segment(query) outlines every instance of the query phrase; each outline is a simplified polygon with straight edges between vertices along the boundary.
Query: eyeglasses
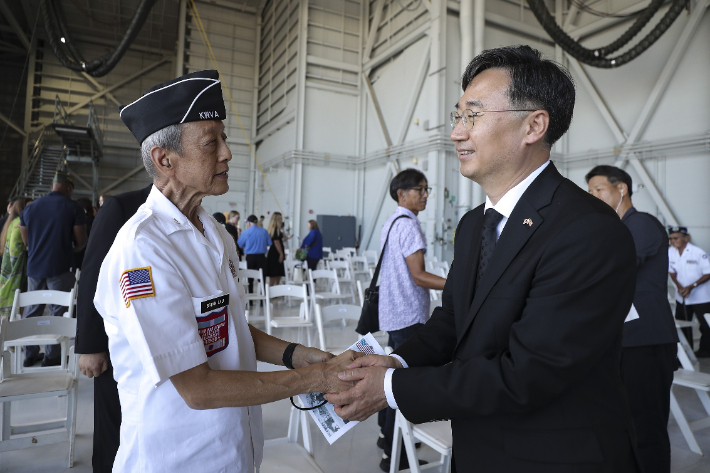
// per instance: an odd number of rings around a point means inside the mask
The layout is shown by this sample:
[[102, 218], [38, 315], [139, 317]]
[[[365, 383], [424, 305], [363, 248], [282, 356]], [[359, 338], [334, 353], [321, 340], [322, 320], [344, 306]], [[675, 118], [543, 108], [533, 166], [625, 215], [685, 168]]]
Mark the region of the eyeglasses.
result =
[[457, 112], [451, 112], [450, 117], [450, 122], [452, 129], [456, 127], [462, 119], [463, 120], [464, 128], [468, 130], [472, 129], [474, 125], [474, 118], [481, 115], [485, 113], [519, 112], [530, 112], [536, 110], [488, 110], [475, 112], [469, 109], [465, 109], [461, 115]]
[[431, 195], [433, 190], [431, 187], [426, 187], [416, 186], [418, 187], [412, 187], [407, 189], [410, 190], [416, 190], [421, 194], [419, 195], [423, 195], [426, 193], [427, 195]]

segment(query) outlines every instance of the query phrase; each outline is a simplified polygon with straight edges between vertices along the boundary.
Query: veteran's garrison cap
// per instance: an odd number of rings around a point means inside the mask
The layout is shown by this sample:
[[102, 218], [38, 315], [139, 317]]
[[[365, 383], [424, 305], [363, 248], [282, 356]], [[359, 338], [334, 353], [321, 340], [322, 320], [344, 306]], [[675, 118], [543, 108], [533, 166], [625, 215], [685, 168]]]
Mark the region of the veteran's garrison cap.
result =
[[119, 113], [123, 121], [140, 144], [149, 136], [155, 132], [171, 125], [202, 120], [226, 120], [226, 112], [218, 72], [214, 70], [206, 70], [191, 73], [170, 81], [159, 84], [146, 91], [141, 98], [128, 105], [119, 107]]
[[676, 233], [688, 234], [688, 230], [687, 227], [681, 226], [668, 226], [667, 228], [669, 234]]

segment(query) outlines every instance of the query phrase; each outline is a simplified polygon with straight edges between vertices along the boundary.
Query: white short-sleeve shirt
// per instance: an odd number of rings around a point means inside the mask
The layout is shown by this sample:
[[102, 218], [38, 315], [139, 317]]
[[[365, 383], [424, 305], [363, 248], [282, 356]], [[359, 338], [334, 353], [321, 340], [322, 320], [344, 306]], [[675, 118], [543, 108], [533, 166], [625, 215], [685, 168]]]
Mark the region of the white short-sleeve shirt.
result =
[[[379, 326], [382, 331], [393, 331], [405, 328], [418, 323], [425, 323], [429, 318], [429, 290], [416, 284], [410, 272], [406, 258], [421, 249], [426, 254], [426, 240], [420, 226], [420, 222], [414, 213], [399, 205], [393, 215], [389, 217], [381, 232], [381, 253], [389, 231], [389, 240], [384, 251], [379, 279]], [[401, 214], [406, 216], [395, 221]]]
[[[682, 254], [676, 248], [672, 246], [668, 248], [669, 258], [669, 272], [676, 274], [676, 278], [681, 285], [685, 287], [694, 283], [704, 275], [710, 274], [710, 259], [706, 251], [688, 242]], [[686, 298], [685, 303], [690, 305], [710, 302], [710, 280], [693, 288], [688, 298]], [[676, 291], [676, 301], [682, 302], [683, 300]]]
[[200, 206], [197, 214], [204, 227], [204, 235], [154, 186], [147, 201], [119, 232], [101, 267], [94, 302], [104, 321], [121, 404], [122, 418], [119, 449], [113, 467], [113, 472], [172, 472], [179, 471], [252, 472], [260, 465], [263, 449], [263, 436], [260, 406], [198, 410], [190, 409], [170, 381], [171, 376], [207, 362], [211, 369], [256, 371], [255, 350], [241, 301], [243, 290], [235, 277], [238, 260], [233, 238]]

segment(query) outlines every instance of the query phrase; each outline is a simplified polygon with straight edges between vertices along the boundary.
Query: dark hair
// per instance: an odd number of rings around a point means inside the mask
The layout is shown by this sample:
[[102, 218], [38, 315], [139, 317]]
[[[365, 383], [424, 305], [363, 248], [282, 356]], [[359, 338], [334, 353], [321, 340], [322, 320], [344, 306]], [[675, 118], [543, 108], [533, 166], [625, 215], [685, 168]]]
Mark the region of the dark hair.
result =
[[247, 222], [256, 223], [258, 222], [258, 220], [256, 216], [252, 214], [253, 215], [248, 216], [246, 219]]
[[416, 169], [408, 168], [396, 175], [392, 180], [390, 184], [390, 196], [398, 203], [398, 198], [397, 191], [400, 189], [406, 190], [417, 186], [423, 180], [428, 182], [425, 175]]
[[225, 224], [226, 222], [226, 218], [223, 213], [219, 212], [216, 212], [212, 214], [213, 218], [219, 223], [221, 224]]
[[478, 74], [488, 69], [499, 68], [507, 71], [510, 78], [510, 86], [507, 92], [511, 109], [537, 109], [547, 111], [550, 117], [548, 129], [543, 142], [550, 148], [568, 129], [572, 119], [575, 100], [575, 86], [569, 71], [554, 61], [543, 59], [540, 52], [526, 45], [519, 45], [486, 50], [474, 58], [468, 65], [462, 77], [462, 88], [464, 92]]
[[628, 196], [632, 197], [632, 179], [630, 175], [623, 170], [617, 167], [609, 165], [598, 165], [591, 170], [585, 177], [587, 184], [593, 177], [600, 176], [605, 176], [610, 184], [615, 185], [621, 182], [626, 183], [628, 190]]

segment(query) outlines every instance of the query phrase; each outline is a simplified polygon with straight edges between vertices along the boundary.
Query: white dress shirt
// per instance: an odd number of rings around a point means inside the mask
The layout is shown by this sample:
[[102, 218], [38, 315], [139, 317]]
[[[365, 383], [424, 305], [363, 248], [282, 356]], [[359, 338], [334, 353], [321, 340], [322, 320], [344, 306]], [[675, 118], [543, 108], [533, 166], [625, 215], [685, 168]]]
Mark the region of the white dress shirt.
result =
[[[523, 180], [510, 190], [509, 190], [494, 206], [487, 195], [486, 198], [484, 212], [490, 208], [493, 208], [503, 216], [497, 227], [497, 238], [499, 238], [508, 220], [519, 200], [530, 185], [549, 164], [549, 159]], [[392, 377], [394, 369], [390, 368], [386, 372], [384, 379], [384, 391], [390, 408], [399, 409], [394, 397], [392, 389]], [[402, 364], [404, 368], [408, 367], [405, 361], [398, 355], [392, 353], [392, 356], [398, 359]]]

